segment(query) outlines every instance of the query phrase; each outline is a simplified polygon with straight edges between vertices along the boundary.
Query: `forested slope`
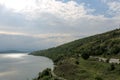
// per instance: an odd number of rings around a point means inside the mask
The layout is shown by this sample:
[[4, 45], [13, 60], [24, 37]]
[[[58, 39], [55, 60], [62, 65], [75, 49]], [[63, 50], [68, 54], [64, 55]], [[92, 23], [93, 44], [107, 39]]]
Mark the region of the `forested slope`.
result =
[[77, 40], [73, 41], [69, 43], [64, 44], [57, 47], [54, 47], [49, 49], [37, 51], [31, 53], [31, 54], [36, 55], [45, 56], [50, 58], [54, 60], [55, 62], [62, 58], [64, 58], [64, 56], [72, 56], [80, 54], [88, 53], [90, 55], [105, 55], [103, 56], [112, 55], [116, 55], [120, 54], [120, 29], [115, 29], [117, 30], [113, 30], [105, 33], [99, 34], [92, 36]]

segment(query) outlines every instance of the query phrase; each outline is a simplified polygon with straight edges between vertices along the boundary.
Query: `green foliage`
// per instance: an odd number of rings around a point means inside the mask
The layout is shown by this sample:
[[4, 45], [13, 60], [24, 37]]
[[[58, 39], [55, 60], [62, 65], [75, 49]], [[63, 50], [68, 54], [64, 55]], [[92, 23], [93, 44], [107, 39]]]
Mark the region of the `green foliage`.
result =
[[43, 71], [42, 74], [40, 72], [40, 76], [44, 75], [49, 76], [51, 76], [51, 69], [47, 69]]
[[120, 29], [116, 29], [116, 30], [111, 31], [101, 34], [96, 35], [81, 39], [73, 41], [74, 42], [67, 43], [60, 46], [51, 48], [49, 49], [37, 51], [31, 53], [31, 54], [41, 56], [45, 56], [50, 58], [56, 63], [60, 60], [65, 59], [63, 58], [67, 56], [68, 57], [72, 55], [80, 54], [89, 53], [89, 55], [97, 56], [98, 55], [105, 55], [103, 56], [112, 55], [116, 55], [120, 53]]
[[98, 76], [94, 79], [97, 80], [104, 80], [100, 77]]
[[77, 71], [77, 65], [78, 65], [80, 64], [75, 64], [74, 61], [73, 61], [70, 59], [64, 59], [64, 62], [62, 64], [58, 64], [57, 67], [55, 67], [54, 71], [56, 75], [61, 76], [59, 77], [67, 78], [67, 80], [73, 80], [77, 77], [75, 75]]
[[[76, 40], [72, 42], [61, 45], [57, 47], [54, 47], [49, 49], [37, 51], [31, 53], [32, 55], [41, 56], [45, 56], [50, 58], [55, 62], [56, 66], [54, 71], [58, 76], [63, 77], [69, 80], [120, 80], [120, 76], [119, 78], [120, 72], [120, 65], [112, 64], [111, 65], [108, 63], [99, 62], [95, 59], [96, 60], [90, 59], [89, 60], [89, 56], [119, 56], [120, 52], [120, 29], [116, 29], [116, 30], [111, 31], [101, 34], [99, 34], [92, 36], [77, 40]], [[49, 70], [45, 71], [44, 71], [38, 76], [42, 79], [39, 79], [38, 78], [35, 80], [57, 80], [52, 76], [51, 71], [49, 74]], [[108, 60], [109, 62], [109, 59]]]
[[82, 55], [81, 53], [81, 57], [86, 60], [89, 58], [89, 54], [87, 53], [83, 53]]
[[75, 61], [80, 61], [78, 62], [80, 63], [75, 65], [74, 62], [71, 61], [71, 58], [69, 58], [65, 59], [65, 60], [62, 64], [58, 65], [57, 66], [54, 71], [56, 75], [63, 77], [68, 80], [119, 80], [120, 78], [120, 65], [114, 64], [115, 67], [114, 70], [110, 70], [111, 65], [108, 63], [100, 62], [91, 60], [90, 57], [88, 60], [84, 60], [84, 59], [80, 57], [79, 59], [73, 58], [77, 60]]
[[78, 66], [79, 62], [77, 59], [75, 62]]
[[108, 63], [109, 63], [110, 59], [109, 58], [105, 61]]
[[115, 65], [113, 64], [110, 65], [110, 70], [113, 71], [111, 70], [115, 70]]
[[51, 70], [52, 69], [47, 69], [49, 68], [45, 69], [42, 73], [39, 73], [39, 75], [37, 79], [35, 80], [42, 80], [40, 79], [45, 80], [50, 80], [48, 79], [52, 77]]

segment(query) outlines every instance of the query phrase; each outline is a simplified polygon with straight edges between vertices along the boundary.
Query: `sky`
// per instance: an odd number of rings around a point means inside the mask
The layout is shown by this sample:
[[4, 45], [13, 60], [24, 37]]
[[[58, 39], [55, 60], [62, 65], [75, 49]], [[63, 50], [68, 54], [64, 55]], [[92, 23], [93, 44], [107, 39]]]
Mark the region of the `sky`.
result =
[[0, 51], [3, 50], [26, 50], [30, 51], [44, 49], [57, 46], [62, 44], [68, 42], [85, 37], [101, 33], [118, 28], [120, 28], [120, 0], [0, 0]]

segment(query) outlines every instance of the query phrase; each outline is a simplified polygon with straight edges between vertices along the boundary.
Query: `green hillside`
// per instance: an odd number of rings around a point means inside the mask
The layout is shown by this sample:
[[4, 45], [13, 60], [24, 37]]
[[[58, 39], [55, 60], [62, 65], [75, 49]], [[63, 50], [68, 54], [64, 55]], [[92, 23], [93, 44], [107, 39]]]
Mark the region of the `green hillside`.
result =
[[74, 41], [66, 44], [64, 44], [60, 46], [44, 50], [32, 52], [32, 54], [36, 55], [45, 56], [50, 58], [54, 60], [55, 61], [59, 60], [59, 58], [63, 58], [64, 56], [68, 56], [80, 54], [89, 53], [91, 55], [105, 55], [103, 56], [111, 55], [115, 55], [120, 54], [120, 29], [116, 29], [116, 30], [111, 31], [101, 34], [96, 35], [81, 39], [77, 40]]
[[[118, 64], [111, 64], [107, 62], [99, 62], [97, 59], [93, 58], [86, 59], [80, 56], [84, 55], [85, 57], [89, 55], [90, 56], [94, 56], [105, 57], [108, 59], [112, 57], [113, 58], [120, 58], [120, 29], [116, 29], [116, 30], [111, 31], [101, 34], [99, 34], [92, 36], [77, 40], [73, 41], [69, 43], [64, 44], [57, 47], [52, 48], [44, 50], [32, 52], [31, 54], [34, 55], [41, 56], [45, 56], [51, 58], [54, 62], [56, 66], [54, 70], [54, 73], [58, 76], [62, 77], [68, 80], [120, 80], [120, 65]], [[51, 79], [49, 77], [49, 80], [56, 80], [58, 79]], [[38, 79], [41, 80], [48, 80], [46, 79]]]

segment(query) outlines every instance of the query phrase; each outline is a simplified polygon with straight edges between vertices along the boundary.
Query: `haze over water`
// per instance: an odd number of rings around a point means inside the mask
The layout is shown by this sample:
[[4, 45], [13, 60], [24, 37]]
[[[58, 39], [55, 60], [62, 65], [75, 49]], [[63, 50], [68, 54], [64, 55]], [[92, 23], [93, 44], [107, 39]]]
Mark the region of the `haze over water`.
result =
[[53, 69], [53, 64], [52, 60], [49, 59], [44, 57], [36, 56], [29, 55], [21, 53], [17, 54], [0, 54], [0, 80], [29, 80], [27, 79], [32, 80], [32, 78], [36, 77], [38, 74], [40, 72], [47, 68], [49, 68]]

